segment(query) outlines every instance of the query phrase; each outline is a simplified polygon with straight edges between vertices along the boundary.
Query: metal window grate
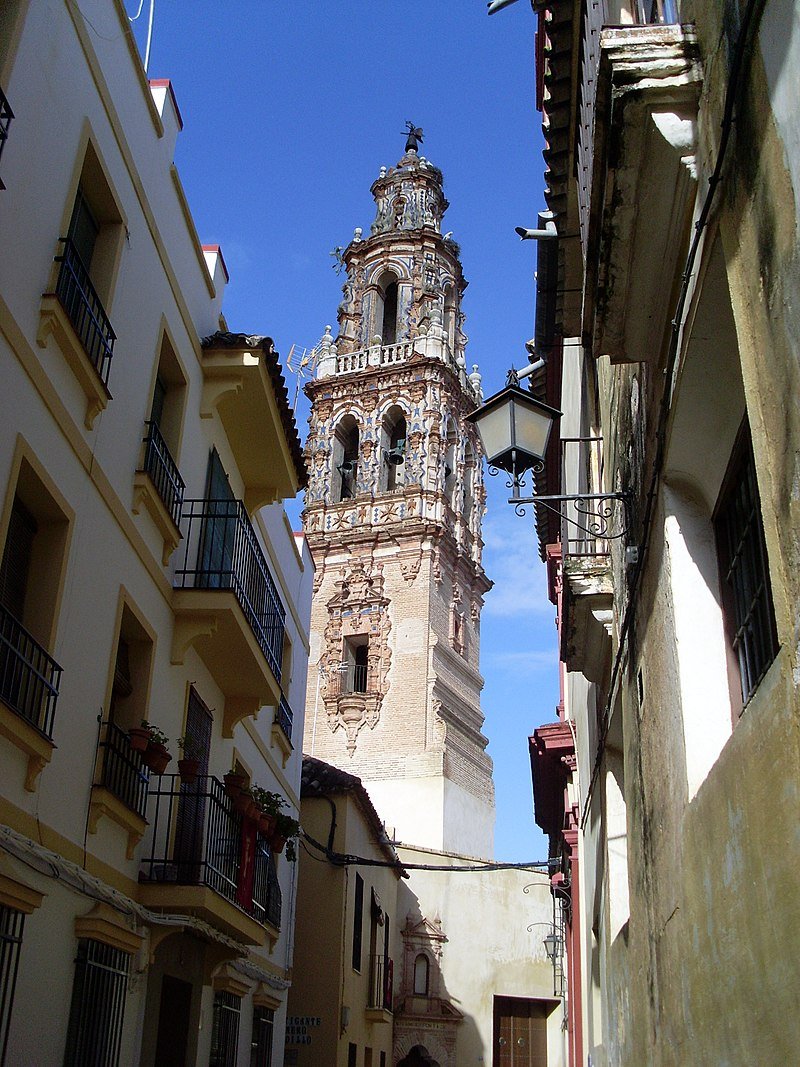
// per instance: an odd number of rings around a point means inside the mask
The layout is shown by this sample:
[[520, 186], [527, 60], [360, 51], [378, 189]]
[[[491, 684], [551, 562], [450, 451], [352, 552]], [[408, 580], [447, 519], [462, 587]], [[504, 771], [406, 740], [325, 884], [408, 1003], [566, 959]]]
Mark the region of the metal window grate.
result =
[[52, 737], [56, 705], [62, 669], [35, 640], [10, 612], [0, 605], [0, 698], [23, 718], [48, 738]]
[[11, 1013], [13, 1006], [15, 987], [22, 942], [25, 914], [6, 906], [0, 906], [0, 1067], [5, 1064]]
[[749, 433], [745, 433], [738, 444], [728, 472], [714, 519], [727, 624], [739, 669], [743, 704], [747, 702], [777, 653], [778, 644], [756, 475]]
[[256, 1006], [253, 1012], [252, 1038], [250, 1067], [272, 1067], [273, 1058], [272, 1054], [274, 1035], [274, 1013], [270, 1008]]
[[238, 1043], [238, 1036], [241, 1007], [241, 998], [225, 991], [217, 991], [214, 996], [211, 1047], [209, 1067], [236, 1067]]
[[393, 961], [385, 953], [371, 955], [370, 966], [370, 976], [369, 999], [368, 1007], [384, 1009], [388, 1011], [392, 1010]]
[[279, 726], [290, 743], [292, 739], [293, 723], [293, 712], [286, 698], [282, 692], [280, 700], [275, 716], [275, 721]]
[[99, 297], [93, 286], [87, 269], [81, 260], [73, 241], [68, 238], [59, 238], [64, 247], [62, 255], [55, 257], [61, 266], [56, 287], [56, 293], [102, 383], [107, 386], [114, 343], [116, 337]]
[[88, 939], [80, 939], [78, 945], [66, 1048], [63, 1067], [117, 1067], [121, 1046], [129, 957], [125, 952], [104, 943]]
[[143, 469], [149, 476], [176, 527], [179, 526], [185, 485], [177, 466], [155, 421], [148, 421], [147, 426], [147, 435], [144, 440], [145, 448]]
[[284, 632], [285, 610], [244, 505], [236, 499], [203, 499], [184, 501], [183, 524], [184, 547], [181, 561], [175, 572], [176, 588], [225, 589], [233, 591], [276, 678], [280, 682]]
[[141, 754], [133, 750], [127, 733], [110, 721], [104, 723], [104, 733], [100, 744], [103, 754], [101, 784], [138, 815], [144, 817], [147, 799], [148, 775], [142, 762]]

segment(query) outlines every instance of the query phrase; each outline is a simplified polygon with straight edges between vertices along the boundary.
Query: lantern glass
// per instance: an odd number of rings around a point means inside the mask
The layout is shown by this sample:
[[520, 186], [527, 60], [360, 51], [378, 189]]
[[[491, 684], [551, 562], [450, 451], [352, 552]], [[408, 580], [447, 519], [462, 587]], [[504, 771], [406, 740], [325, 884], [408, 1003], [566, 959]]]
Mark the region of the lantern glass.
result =
[[533, 466], [539, 460], [544, 458], [553, 421], [562, 414], [555, 409], [537, 400], [528, 393], [515, 386], [510, 386], [487, 400], [485, 404], [467, 417], [476, 424], [487, 459], [490, 464], [518, 475]]
[[545, 947], [546, 953], [548, 957], [551, 961], [555, 959], [557, 951], [559, 940], [554, 933], [550, 933], [545, 937], [543, 942]]

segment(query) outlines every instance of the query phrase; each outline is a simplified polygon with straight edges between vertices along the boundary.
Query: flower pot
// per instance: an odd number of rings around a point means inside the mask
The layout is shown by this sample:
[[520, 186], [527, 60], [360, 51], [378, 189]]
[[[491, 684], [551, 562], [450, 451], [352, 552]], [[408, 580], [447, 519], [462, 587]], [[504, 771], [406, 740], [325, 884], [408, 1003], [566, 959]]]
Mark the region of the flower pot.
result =
[[150, 740], [151, 733], [149, 729], [141, 727], [131, 727], [128, 731], [130, 745], [132, 750], [143, 753], [147, 750]]
[[156, 775], [162, 775], [166, 769], [172, 757], [164, 745], [150, 743], [142, 756], [144, 764]]
[[253, 820], [257, 820], [259, 815], [259, 809], [252, 797], [247, 797], [246, 800], [243, 813], [246, 818]]
[[274, 833], [276, 824], [276, 819], [274, 815], [261, 812], [258, 819], [259, 827], [259, 831], [263, 837], [269, 840]]
[[224, 775], [224, 785], [226, 793], [230, 796], [232, 800], [236, 801], [241, 794], [245, 784], [245, 776], [234, 772], [230, 772]]
[[271, 849], [274, 854], [282, 854], [287, 839], [276, 833], [274, 833], [271, 840]]
[[178, 760], [178, 771], [182, 782], [186, 784], [193, 784], [196, 780], [198, 775], [200, 763], [199, 759], [183, 758]]

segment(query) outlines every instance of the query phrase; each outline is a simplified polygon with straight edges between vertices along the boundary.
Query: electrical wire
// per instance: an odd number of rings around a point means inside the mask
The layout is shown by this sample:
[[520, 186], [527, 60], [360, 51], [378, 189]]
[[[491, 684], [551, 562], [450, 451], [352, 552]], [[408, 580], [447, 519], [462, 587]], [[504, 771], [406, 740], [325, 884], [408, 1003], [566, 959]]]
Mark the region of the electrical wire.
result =
[[620, 632], [619, 644], [613, 665], [608, 698], [603, 712], [597, 750], [580, 822], [581, 831], [585, 828], [594, 791], [600, 772], [611, 721], [611, 715], [633, 618], [637, 592], [650, 542], [654, 508], [665, 458], [667, 424], [670, 413], [674, 371], [677, 362], [684, 312], [696, 259], [718, 187], [735, 118], [735, 104], [751, 53], [747, 47], [758, 26], [766, 0], [749, 0], [739, 32], [726, 90], [719, 149], [707, 192], [694, 227], [694, 233], [684, 268], [681, 287], [671, 325], [670, 341], [664, 375], [664, 390], [661, 398], [656, 438], [656, 452], [645, 505], [639, 556], [630, 583], [628, 600]]
[[373, 859], [352, 854], [346, 854], [335, 852], [303, 831], [303, 837], [308, 843], [324, 855], [326, 860], [336, 866], [344, 867], [353, 866], [378, 867], [393, 869], [401, 873], [411, 870], [439, 872], [473, 872], [511, 870], [549, 871], [549, 861], [533, 861], [514, 863], [487, 861], [465, 865], [444, 865], [408, 863], [399, 859], [395, 861]]

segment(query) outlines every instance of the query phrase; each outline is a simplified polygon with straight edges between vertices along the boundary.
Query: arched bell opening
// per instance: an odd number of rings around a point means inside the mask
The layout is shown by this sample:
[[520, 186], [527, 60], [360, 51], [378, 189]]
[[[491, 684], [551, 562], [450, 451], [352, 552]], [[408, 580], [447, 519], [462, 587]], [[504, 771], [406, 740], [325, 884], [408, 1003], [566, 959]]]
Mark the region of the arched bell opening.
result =
[[405, 458], [407, 434], [407, 425], [404, 411], [399, 406], [393, 406], [387, 412], [383, 422], [382, 435], [383, 455], [382, 484], [381, 488], [386, 491], [391, 491], [403, 485], [405, 481]]
[[335, 433], [333, 455], [334, 470], [333, 477], [333, 501], [338, 502], [352, 498], [356, 495], [357, 485], [359, 445], [359, 429], [353, 415], [345, 415], [338, 424]]

